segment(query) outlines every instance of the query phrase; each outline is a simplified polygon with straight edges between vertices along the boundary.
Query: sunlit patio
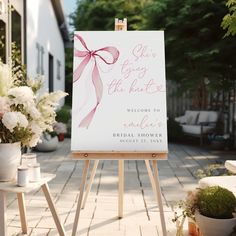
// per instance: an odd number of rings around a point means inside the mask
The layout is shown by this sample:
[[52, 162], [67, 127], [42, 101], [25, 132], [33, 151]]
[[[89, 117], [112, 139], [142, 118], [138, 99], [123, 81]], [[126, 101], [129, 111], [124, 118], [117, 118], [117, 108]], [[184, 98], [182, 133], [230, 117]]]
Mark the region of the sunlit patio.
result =
[[[124, 208], [124, 219], [118, 220], [117, 216], [117, 207], [118, 203], [117, 194], [117, 161], [100, 161], [92, 188], [85, 208], [81, 213], [79, 225], [79, 235], [88, 235], [105, 236], [110, 234], [120, 236], [127, 235], [153, 236], [162, 235], [158, 209], [151, 187], [145, 165], [144, 161], [125, 161], [125, 185]], [[234, 153], [210, 151], [202, 148], [177, 144], [169, 144], [169, 159], [164, 161], [159, 161], [158, 166], [164, 206], [168, 235], [175, 235], [176, 230], [172, 219], [174, 215], [173, 211], [173, 207], [178, 200], [184, 199], [188, 190], [193, 190], [197, 185], [198, 181], [195, 176], [196, 170], [212, 163], [222, 163], [228, 159], [235, 159]], [[82, 174], [83, 162], [70, 159], [70, 140], [66, 139], [60, 146], [57, 151], [49, 153], [37, 153], [42, 172], [56, 173], [56, 178], [49, 183], [50, 189], [62, 222], [66, 228], [67, 235], [71, 235], [79, 192], [79, 186]], [[37, 191], [26, 195], [26, 210], [28, 221], [29, 235], [58, 235], [58, 233], [46, 201], [41, 191]], [[21, 231], [21, 227], [17, 201], [14, 195], [8, 193], [8, 205], [7, 209], [8, 225], [8, 235], [18, 235]]]
[[[137, 151], [142, 157], [154, 150], [165, 155], [169, 144], [168, 160], [158, 160], [158, 167], [167, 236], [183, 236], [173, 220], [177, 211], [193, 220], [196, 234], [190, 236], [229, 236], [216, 228], [226, 219], [233, 222], [230, 226], [221, 226], [236, 235], [236, 176], [221, 176], [199, 179], [199, 172], [211, 164], [221, 164], [220, 169], [209, 172], [207, 176], [224, 175], [226, 168], [236, 174], [236, 162], [228, 161], [224, 166], [225, 160], [236, 160], [236, 61], [233, 53], [236, 49], [236, 0], [218, 1], [181, 1], [175, 2], [167, 0], [108, 1], [74, 0], [0, 0], [0, 236], [26, 235], [43, 236], [108, 236], [166, 236], [161, 205], [152, 190], [160, 195], [156, 168], [152, 168], [155, 180], [150, 183], [151, 170], [145, 160], [135, 160], [125, 161], [124, 202], [124, 217], [120, 219], [117, 215], [122, 212], [118, 194], [123, 192], [118, 177], [123, 175], [122, 163], [115, 160], [100, 161], [85, 208], [80, 211], [78, 229], [74, 218], [81, 208], [82, 196], [79, 183], [84, 183], [89, 162], [71, 158], [71, 150], [86, 150], [96, 153], [100, 150], [110, 157], [109, 150], [115, 150], [116, 155], [123, 158]], [[214, 219], [213, 234], [207, 234], [201, 224], [207, 218]], [[37, 160], [24, 157], [20, 152], [37, 149]], [[205, 197], [210, 192], [212, 198], [205, 199], [205, 206], [214, 205], [208, 209], [200, 206], [203, 198], [199, 193], [206, 189]], [[179, 201], [186, 199], [187, 193], [199, 186], [203, 187], [190, 194], [180, 210]], [[213, 184], [222, 191], [217, 197], [210, 191]], [[188, 221], [184, 220], [184, 235], [188, 236]], [[95, 161], [90, 161], [88, 180]], [[201, 215], [202, 222], [197, 219]]]

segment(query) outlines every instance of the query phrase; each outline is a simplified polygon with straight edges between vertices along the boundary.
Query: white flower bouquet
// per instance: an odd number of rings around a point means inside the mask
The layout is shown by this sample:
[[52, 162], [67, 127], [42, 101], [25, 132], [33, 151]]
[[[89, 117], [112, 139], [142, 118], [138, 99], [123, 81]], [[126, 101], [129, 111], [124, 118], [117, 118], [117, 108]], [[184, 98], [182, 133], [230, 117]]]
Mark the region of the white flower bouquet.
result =
[[56, 116], [55, 109], [58, 104], [58, 101], [67, 94], [59, 90], [58, 92], [40, 94], [39, 91], [42, 85], [42, 77], [37, 77], [34, 79], [26, 79], [26, 76], [23, 76], [23, 70], [13, 70], [8, 66], [0, 63], [0, 143], [8, 143], [21, 142], [22, 146], [33, 147], [37, 144], [40, 139], [41, 134], [45, 131], [53, 132], [53, 126]]

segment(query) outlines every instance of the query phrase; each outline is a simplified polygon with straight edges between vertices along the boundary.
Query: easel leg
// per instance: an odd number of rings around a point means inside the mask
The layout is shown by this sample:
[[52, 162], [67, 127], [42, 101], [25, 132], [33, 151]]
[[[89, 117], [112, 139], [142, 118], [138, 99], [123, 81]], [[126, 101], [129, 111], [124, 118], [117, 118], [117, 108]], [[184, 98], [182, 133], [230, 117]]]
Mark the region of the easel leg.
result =
[[118, 189], [119, 187], [119, 192], [118, 209], [118, 216], [119, 218], [123, 218], [123, 204], [124, 188], [124, 160], [120, 160], [118, 161], [119, 167], [118, 169], [119, 173], [119, 184]]
[[41, 186], [41, 187], [45, 196], [46, 199], [51, 212], [55, 223], [59, 234], [61, 236], [65, 236], [66, 234], [63, 226], [62, 226], [56, 210], [53, 202], [52, 199], [47, 183], [46, 183]]
[[87, 176], [87, 174], [89, 166], [90, 160], [86, 160], [84, 166], [83, 170], [81, 183], [80, 188], [79, 200], [78, 200], [76, 213], [73, 226], [72, 236], [76, 236], [77, 229], [80, 213], [81, 207], [83, 196], [84, 189]]
[[18, 203], [19, 210], [20, 214], [20, 218], [22, 231], [23, 234], [27, 234], [27, 227], [26, 212], [25, 202], [24, 193], [17, 193]]
[[4, 191], [0, 191], [0, 235], [3, 236], [7, 236], [7, 229], [6, 224], [7, 220], [6, 213], [6, 193]]
[[85, 196], [83, 200], [82, 206], [81, 209], [84, 209], [87, 199], [87, 198], [89, 194], [91, 189], [92, 183], [94, 179], [96, 172], [99, 161], [100, 160], [95, 160], [94, 163], [92, 171], [90, 176], [89, 183], [88, 181], [87, 186]]
[[153, 191], [153, 192], [156, 197], [156, 188], [154, 179], [152, 170], [150, 164], [149, 160], [145, 160], [145, 162], [146, 166], [150, 181]]
[[161, 223], [162, 227], [163, 236], [167, 236], [166, 226], [165, 222], [163, 206], [162, 202], [160, 186], [159, 181], [158, 175], [157, 160], [153, 160], [152, 163], [153, 161], [154, 182], [155, 180], [156, 191], [157, 199], [160, 212]]

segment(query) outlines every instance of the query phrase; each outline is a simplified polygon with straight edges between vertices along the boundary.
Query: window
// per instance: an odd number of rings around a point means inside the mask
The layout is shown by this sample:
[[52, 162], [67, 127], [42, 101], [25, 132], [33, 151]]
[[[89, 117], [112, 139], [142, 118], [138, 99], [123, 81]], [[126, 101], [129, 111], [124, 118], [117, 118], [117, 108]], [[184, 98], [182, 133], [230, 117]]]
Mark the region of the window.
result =
[[36, 43], [36, 52], [37, 50], [36, 54], [37, 58], [36, 59], [37, 66], [36, 67], [36, 73], [39, 74], [40, 74], [40, 47], [39, 43]]
[[3, 14], [4, 10], [3, 12], [3, 3], [4, 2], [0, 1], [0, 14]]
[[41, 75], [44, 75], [44, 49], [42, 45], [41, 47], [41, 51], [40, 49], [41, 55], [41, 64], [40, 69]]
[[[23, 20], [24, 14], [24, 5], [26, 1], [12, 0], [0, 0], [0, 60], [5, 64], [7, 64], [12, 55], [13, 50], [16, 57], [15, 63], [20, 64], [24, 62], [24, 36], [23, 32], [24, 24]], [[14, 48], [12, 45], [14, 41]]]
[[53, 92], [54, 90], [54, 61], [53, 54], [52, 56], [49, 52], [48, 67], [49, 82], [48, 86], [49, 84], [48, 88], [49, 86], [49, 92]]
[[42, 46], [38, 43], [36, 43], [36, 58], [37, 56], [36, 60], [37, 62], [36, 73], [39, 74], [44, 75], [44, 47]]
[[11, 26], [12, 38], [12, 42], [15, 43], [16, 49], [20, 51], [19, 52], [22, 56], [22, 50], [21, 46], [22, 44], [21, 34], [22, 36], [21, 28], [21, 15], [12, 7], [13, 9], [11, 13]]
[[6, 3], [2, 0], [0, 0], [0, 14], [4, 14], [5, 12], [5, 5]]
[[0, 61], [6, 64], [6, 23], [4, 21], [0, 20]]
[[57, 61], [57, 79], [60, 80], [61, 78], [61, 63], [58, 59]]

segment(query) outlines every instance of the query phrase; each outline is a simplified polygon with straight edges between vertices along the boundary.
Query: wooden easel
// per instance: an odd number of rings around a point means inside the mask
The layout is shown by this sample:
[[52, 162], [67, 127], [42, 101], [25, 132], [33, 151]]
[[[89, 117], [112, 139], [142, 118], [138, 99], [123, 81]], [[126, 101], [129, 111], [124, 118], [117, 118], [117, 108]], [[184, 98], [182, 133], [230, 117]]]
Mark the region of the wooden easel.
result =
[[[92, 183], [95, 176], [99, 160], [118, 160], [118, 170], [119, 182], [118, 187], [119, 191], [118, 204], [118, 217], [119, 219], [123, 217], [123, 206], [124, 184], [124, 160], [144, 160], [145, 162], [148, 174], [151, 184], [152, 188], [157, 200], [159, 208], [161, 221], [163, 236], [167, 236], [164, 214], [159, 181], [157, 164], [157, 160], [163, 160], [167, 158], [167, 153], [151, 153], [129, 152], [125, 153], [119, 152], [110, 152], [112, 153], [105, 152], [93, 153], [95, 152], [88, 153], [76, 152], [72, 153], [74, 158], [78, 160], [84, 160], [85, 162], [83, 170], [81, 183], [80, 186], [80, 192], [77, 206], [76, 213], [73, 226], [72, 236], [76, 236], [79, 218], [81, 209], [85, 208], [86, 201], [91, 189]], [[123, 21], [116, 18], [115, 21], [115, 31], [127, 31], [127, 21], [126, 17]], [[85, 197], [83, 197], [89, 166], [91, 160], [94, 160], [94, 163], [86, 189]], [[151, 168], [149, 160], [153, 161], [152, 162], [153, 168]]]

